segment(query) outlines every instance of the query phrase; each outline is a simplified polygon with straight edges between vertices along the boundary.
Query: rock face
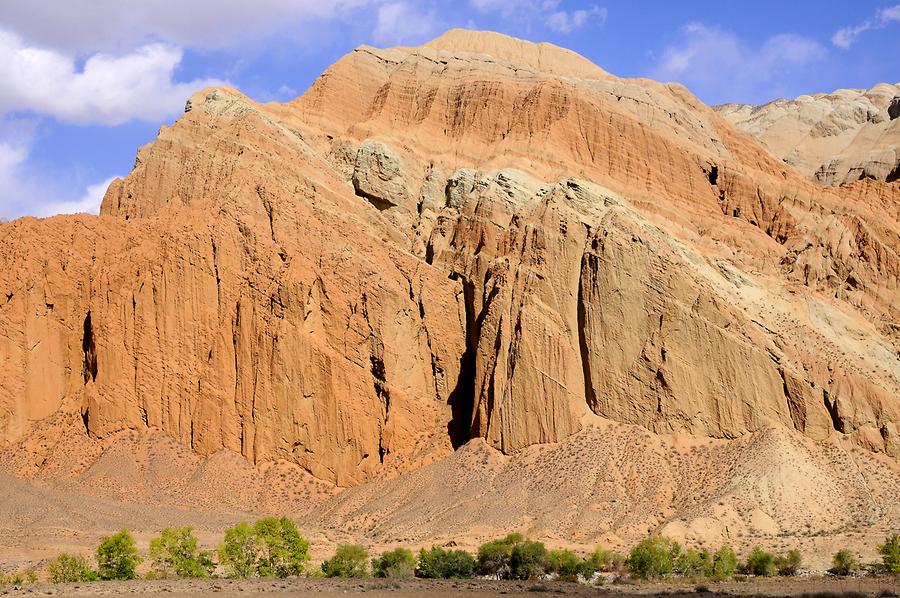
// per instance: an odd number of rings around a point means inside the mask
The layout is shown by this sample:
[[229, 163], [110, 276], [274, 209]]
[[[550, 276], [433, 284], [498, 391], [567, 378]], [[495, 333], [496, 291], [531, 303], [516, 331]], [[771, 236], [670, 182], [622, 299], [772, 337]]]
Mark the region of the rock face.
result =
[[158, 429], [203, 456], [230, 449], [257, 463], [286, 460], [327, 481], [345, 487], [438, 461], [474, 437], [510, 455], [535, 444], [562, 442], [601, 417], [653, 430], [731, 439], [770, 427], [791, 429], [817, 440], [840, 434], [873, 451], [900, 456], [900, 235], [900, 187], [871, 180], [825, 189], [799, 175], [679, 86], [615, 78], [568, 51], [488, 33], [453, 31], [420, 48], [358, 48], [323, 74], [306, 94], [289, 104], [258, 104], [230, 88], [195, 93], [184, 116], [141, 150], [131, 175], [110, 185], [99, 216], [26, 219], [0, 226], [0, 438], [6, 446], [25, 441], [55, 418], [78, 417], [86, 435], [101, 442], [127, 430]]
[[777, 100], [761, 106], [727, 104], [715, 108], [721, 115], [741, 129], [757, 138], [766, 148], [805, 175], [827, 185], [838, 185], [866, 178], [880, 181], [895, 182], [900, 178], [900, 85], [880, 84], [867, 90], [855, 89], [842, 89], [829, 94], [804, 95], [792, 100]]

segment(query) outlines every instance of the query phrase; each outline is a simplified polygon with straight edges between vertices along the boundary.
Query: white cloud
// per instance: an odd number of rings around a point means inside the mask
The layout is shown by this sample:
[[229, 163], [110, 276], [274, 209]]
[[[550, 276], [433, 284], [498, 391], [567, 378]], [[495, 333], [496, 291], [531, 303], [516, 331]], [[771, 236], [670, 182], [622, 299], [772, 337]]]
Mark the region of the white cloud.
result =
[[483, 13], [492, 12], [497, 13], [505, 19], [522, 23], [529, 24], [536, 20], [556, 33], [567, 34], [580, 28], [592, 20], [601, 25], [606, 21], [608, 14], [608, 9], [594, 5], [587, 9], [565, 10], [561, 8], [561, 0], [470, 0], [470, 5], [478, 11]]
[[277, 30], [284, 31], [316, 20], [342, 17], [358, 8], [371, 4], [373, 0], [193, 0], [176, 3], [170, 0], [3, 0], [0, 4], [0, 20], [5, 26], [42, 45], [77, 54], [101, 51], [123, 52], [154, 42], [163, 42], [182, 47], [219, 49], [239, 46], [253, 38], [261, 38]]
[[596, 6], [593, 6], [589, 9], [580, 9], [569, 12], [563, 11], [557, 11], [550, 14], [546, 21], [548, 26], [551, 29], [559, 33], [567, 34], [582, 27], [591, 20], [595, 20], [599, 24], [605, 23], [608, 15], [607, 9]]
[[873, 17], [856, 25], [843, 27], [834, 34], [831, 41], [834, 45], [843, 49], [849, 49], [864, 32], [876, 29], [881, 29], [895, 22], [900, 22], [900, 4], [879, 10]]
[[98, 183], [89, 185], [81, 192], [74, 192], [52, 178], [33, 172], [29, 168], [29, 160], [32, 154], [36, 123], [31, 120], [0, 120], [0, 218], [15, 218], [26, 214], [41, 217], [64, 213], [98, 213], [101, 200], [114, 176]]
[[413, 4], [405, 1], [393, 1], [380, 5], [377, 11], [377, 20], [373, 34], [374, 42], [381, 44], [396, 44], [425, 41], [427, 37], [434, 35], [439, 28], [440, 24], [433, 10], [426, 13], [418, 11]]
[[666, 81], [673, 80], [685, 84], [708, 101], [755, 101], [759, 99], [772, 99], [772, 95], [780, 93], [780, 87], [804, 69], [827, 56], [827, 49], [815, 40], [792, 34], [781, 34], [769, 38], [759, 45], [746, 44], [731, 32], [699, 23], [691, 23], [682, 28], [679, 41], [665, 49], [649, 76]]
[[196, 80], [182, 83], [173, 81], [174, 72], [183, 57], [180, 49], [160, 44], [147, 45], [121, 56], [96, 54], [88, 58], [79, 70], [74, 59], [54, 50], [27, 45], [18, 35], [0, 31], [0, 113], [31, 111], [72, 123], [116, 125], [135, 118], [151, 122], [157, 122], [178, 113], [191, 93], [206, 86], [221, 84], [219, 80]]
[[88, 186], [80, 197], [73, 200], [67, 200], [53, 201], [42, 204], [35, 210], [34, 215], [41, 217], [59, 214], [72, 214], [79, 213], [98, 214], [101, 202], [109, 186], [117, 177], [111, 177], [103, 181]]

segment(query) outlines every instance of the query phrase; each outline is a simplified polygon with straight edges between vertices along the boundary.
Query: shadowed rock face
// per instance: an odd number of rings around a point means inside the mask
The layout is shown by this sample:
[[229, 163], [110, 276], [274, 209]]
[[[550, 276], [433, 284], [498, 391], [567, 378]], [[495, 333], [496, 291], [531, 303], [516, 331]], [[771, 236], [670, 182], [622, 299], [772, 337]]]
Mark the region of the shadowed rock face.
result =
[[777, 100], [761, 106], [727, 104], [715, 108], [721, 115], [744, 131], [754, 136], [772, 153], [810, 178], [827, 185], [838, 185], [864, 179], [892, 182], [897, 180], [897, 172], [900, 167], [900, 99], [900, 84], [891, 85], [882, 83], [867, 90], [844, 89], [828, 94], [803, 95], [793, 100]]
[[288, 104], [258, 104], [230, 88], [203, 90], [190, 99], [190, 111], [140, 151], [132, 174], [111, 184], [100, 215], [23, 220], [0, 226], [0, 438], [7, 444], [27, 440], [44, 421], [66, 414], [80, 414], [86, 433], [101, 441], [123, 430], [158, 428], [204, 456], [228, 448], [256, 462], [288, 459], [319, 478], [344, 486], [433, 463], [473, 437], [511, 454], [535, 444], [564, 441], [597, 416], [663, 431], [731, 439], [769, 426], [793, 428], [817, 440], [842, 432], [871, 450], [900, 455], [900, 376], [898, 187], [866, 179], [841, 189], [823, 189], [785, 166], [679, 86], [616, 78], [567, 51], [486, 33], [451, 32], [420, 48], [357, 49], [325, 72], [305, 95]]

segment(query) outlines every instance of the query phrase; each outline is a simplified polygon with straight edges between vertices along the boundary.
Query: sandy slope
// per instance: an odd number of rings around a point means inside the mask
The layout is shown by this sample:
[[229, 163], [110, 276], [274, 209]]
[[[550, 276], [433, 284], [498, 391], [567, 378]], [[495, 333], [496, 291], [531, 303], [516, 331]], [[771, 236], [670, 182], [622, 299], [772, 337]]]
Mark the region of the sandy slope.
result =
[[[26, 481], [4, 476], [0, 499], [0, 521], [6, 522], [7, 532], [0, 536], [0, 562], [33, 564], [63, 549], [89, 553], [100, 535], [123, 526], [134, 530], [142, 548], [162, 526], [194, 525], [203, 544], [215, 548], [228, 524], [262, 514], [289, 514], [312, 542], [314, 558], [326, 558], [337, 542], [359, 541], [375, 552], [399, 544], [414, 547], [442, 544], [474, 549], [483, 541], [515, 530], [543, 540], [552, 547], [567, 546], [586, 552], [598, 544], [624, 550], [649, 533], [665, 533], [688, 545], [714, 547], [728, 542], [744, 553], [757, 543], [775, 551], [800, 546], [809, 568], [824, 571], [834, 550], [848, 545], [867, 559], [875, 558], [874, 546], [900, 525], [896, 488], [900, 487], [900, 471], [891, 459], [870, 453], [845, 440], [812, 441], [795, 432], [775, 428], [730, 441], [681, 436], [657, 436], [641, 428], [597, 420], [566, 442], [536, 447], [512, 458], [475, 441], [443, 460], [399, 476], [348, 489], [320, 488], [321, 494], [313, 501], [301, 492], [306, 474], [290, 463], [255, 469], [224, 453], [202, 461], [160, 433], [124, 436], [85, 470]], [[242, 503], [252, 505], [251, 514], [239, 508]], [[241, 487], [240, 501], [232, 491]]]

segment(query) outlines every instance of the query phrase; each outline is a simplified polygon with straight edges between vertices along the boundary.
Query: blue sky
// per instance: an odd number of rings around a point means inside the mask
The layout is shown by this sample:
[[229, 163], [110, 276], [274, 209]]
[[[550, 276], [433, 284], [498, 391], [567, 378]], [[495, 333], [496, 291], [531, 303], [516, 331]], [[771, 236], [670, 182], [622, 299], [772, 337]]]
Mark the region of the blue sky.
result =
[[230, 83], [258, 100], [288, 100], [302, 93], [323, 70], [353, 47], [365, 43], [381, 46], [420, 44], [451, 27], [491, 29], [535, 41], [548, 41], [576, 50], [615, 75], [682, 82], [708, 104], [732, 101], [753, 103], [846, 87], [868, 87], [879, 82], [900, 82], [900, 4], [860, 0], [774, 1], [734, 2], [727, 0], [682, 2], [549, 0], [44, 0], [4, 0], [0, 5], [0, 218], [95, 210], [110, 179], [129, 173], [138, 147], [154, 139], [159, 126], [175, 121], [192, 91], [211, 84]]

